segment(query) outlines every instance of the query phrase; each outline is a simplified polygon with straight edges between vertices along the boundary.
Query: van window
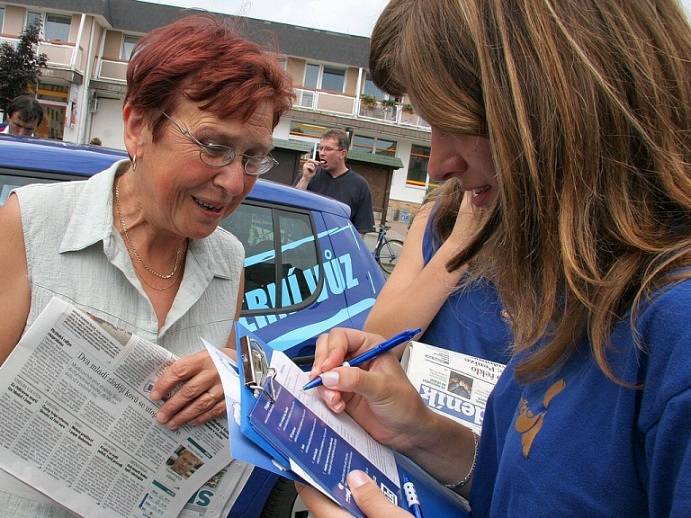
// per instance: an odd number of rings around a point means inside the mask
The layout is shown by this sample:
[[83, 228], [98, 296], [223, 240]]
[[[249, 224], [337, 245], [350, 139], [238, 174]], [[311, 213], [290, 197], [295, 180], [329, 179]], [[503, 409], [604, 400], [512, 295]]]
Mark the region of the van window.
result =
[[34, 183], [44, 183], [50, 180], [32, 177], [17, 176], [0, 173], [0, 206], [4, 205], [12, 190], [18, 187]]
[[259, 314], [274, 313], [284, 313], [286, 309], [292, 311], [309, 304], [322, 288], [322, 274], [316, 240], [309, 214], [305, 212], [290, 211], [269, 206], [244, 203], [230, 216], [221, 225], [235, 235], [244, 245], [246, 254], [245, 263], [245, 290], [242, 307], [243, 313]]

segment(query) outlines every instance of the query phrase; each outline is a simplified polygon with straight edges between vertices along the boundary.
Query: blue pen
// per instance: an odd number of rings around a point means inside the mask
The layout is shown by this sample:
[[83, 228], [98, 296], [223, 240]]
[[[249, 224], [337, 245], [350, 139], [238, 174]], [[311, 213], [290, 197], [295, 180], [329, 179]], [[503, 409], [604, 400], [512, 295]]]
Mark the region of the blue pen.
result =
[[[385, 341], [373, 348], [368, 350], [352, 359], [343, 363], [342, 366], [356, 367], [362, 364], [399, 345], [409, 341], [421, 332], [421, 328], [415, 328], [404, 331]], [[322, 385], [322, 378], [318, 376], [304, 385], [303, 390], [308, 390]]]
[[420, 502], [418, 497], [414, 485], [404, 474], [403, 479], [403, 491], [405, 495], [408, 508], [411, 513], [414, 514], [415, 518], [423, 518]]

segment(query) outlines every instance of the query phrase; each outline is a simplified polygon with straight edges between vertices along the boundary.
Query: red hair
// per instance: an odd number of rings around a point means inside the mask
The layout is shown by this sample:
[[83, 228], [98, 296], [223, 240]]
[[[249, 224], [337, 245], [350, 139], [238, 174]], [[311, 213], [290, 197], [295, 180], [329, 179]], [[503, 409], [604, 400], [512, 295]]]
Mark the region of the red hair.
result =
[[157, 137], [165, 121], [161, 111], [174, 112], [177, 101], [181, 95], [198, 104], [200, 110], [208, 110], [221, 118], [239, 118], [245, 122], [264, 100], [273, 104], [273, 126], [277, 124], [282, 114], [291, 107], [294, 95], [288, 76], [280, 67], [275, 58], [255, 44], [242, 38], [221, 19], [208, 15], [192, 15], [149, 32], [138, 42], [127, 70], [127, 90], [125, 101], [149, 117], [152, 127], [153, 139]]

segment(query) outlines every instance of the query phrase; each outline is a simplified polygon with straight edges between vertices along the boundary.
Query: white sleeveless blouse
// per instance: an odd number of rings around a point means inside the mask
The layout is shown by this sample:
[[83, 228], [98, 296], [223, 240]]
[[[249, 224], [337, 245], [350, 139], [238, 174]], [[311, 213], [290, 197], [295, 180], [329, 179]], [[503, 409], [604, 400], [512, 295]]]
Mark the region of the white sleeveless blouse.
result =
[[[219, 346], [225, 346], [232, 326], [244, 259], [244, 248], [234, 236], [220, 227], [205, 239], [191, 241], [188, 248], [182, 282], [162, 328], [158, 330], [158, 322], [154, 309], [136, 275], [129, 255], [120, 234], [113, 226], [112, 209], [112, 190], [116, 173], [128, 167], [126, 159], [85, 181], [29, 185], [16, 190], [20, 205], [31, 293], [31, 304], [27, 327], [31, 324], [52, 297], [57, 296], [119, 328], [138, 335], [165, 348], [178, 356], [185, 356], [203, 349], [200, 336]], [[0, 517], [61, 517], [72, 515], [40, 493], [0, 469]], [[243, 483], [250, 471], [239, 464], [225, 476], [237, 473], [239, 483]]]

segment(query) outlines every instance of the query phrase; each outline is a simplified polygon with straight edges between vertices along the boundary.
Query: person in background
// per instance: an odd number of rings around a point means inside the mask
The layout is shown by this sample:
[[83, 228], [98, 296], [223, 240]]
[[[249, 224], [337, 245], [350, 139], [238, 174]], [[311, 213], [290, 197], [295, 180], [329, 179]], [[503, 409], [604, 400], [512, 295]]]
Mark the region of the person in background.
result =
[[[429, 174], [436, 182], [456, 178], [478, 206], [494, 196], [481, 227], [448, 264], [449, 271], [466, 264], [470, 277], [491, 279], [511, 320], [513, 336], [512, 358], [488, 401], [481, 436], [429, 410], [406, 378], [394, 354], [381, 355], [363, 368], [339, 367], [345, 359], [370, 347], [382, 337], [353, 330], [337, 329], [319, 338], [313, 375], [322, 374], [321, 397], [334, 412], [347, 411], [375, 439], [409, 456], [442, 484], [469, 498], [473, 516], [691, 516], [691, 321], [691, 152], [688, 136], [691, 131], [691, 31], [678, 1], [622, 2], [618, 0], [514, 0], [392, 0], [381, 14], [371, 37], [370, 71], [376, 84], [391, 95], [407, 94], [433, 130]], [[347, 480], [357, 505], [369, 517], [411, 516], [389, 502], [366, 473], [354, 471]], [[312, 488], [303, 489], [302, 499], [316, 516], [342, 517], [344, 512]]]
[[[474, 206], [472, 192], [465, 194], [458, 179], [451, 179], [433, 190], [411, 224], [398, 263], [377, 298], [364, 326], [365, 331], [389, 337], [404, 329], [419, 327], [424, 331], [418, 341], [447, 349], [505, 364], [510, 358], [511, 330], [497, 293], [490, 281], [476, 278], [464, 285], [465, 264], [449, 271], [446, 264], [469, 243], [486, 213], [486, 206]], [[397, 347], [397, 354], [402, 354], [405, 346]], [[494, 198], [484, 198], [487, 206]]]
[[319, 160], [308, 160], [304, 163], [301, 176], [295, 185], [299, 189], [306, 190], [331, 197], [348, 205], [351, 209], [351, 215], [350, 220], [359, 233], [364, 234], [374, 230], [374, 221], [371, 191], [366, 180], [346, 165], [346, 159], [349, 142], [345, 131], [333, 129], [322, 134], [318, 148]]
[[22, 95], [13, 99], [10, 103], [7, 110], [7, 124], [1, 133], [12, 135], [21, 136], [33, 136], [37, 127], [42, 123], [44, 113], [43, 109], [39, 102], [33, 97], [29, 95]]
[[[237, 239], [218, 224], [238, 207], [257, 179], [277, 163], [271, 156], [273, 129], [292, 103], [293, 94], [289, 79], [272, 55], [240, 37], [219, 19], [196, 14], [150, 32], [139, 41], [127, 70], [127, 90], [123, 107], [124, 141], [129, 157], [86, 181], [31, 185], [17, 189], [0, 210], [0, 239], [4, 245], [0, 260], [0, 363], [11, 353], [21, 336], [53, 296], [59, 297], [121, 329], [158, 344], [181, 358], [166, 369], [151, 390], [151, 399], [158, 400], [180, 387], [159, 409], [156, 417], [160, 425], [175, 431], [184, 424], [199, 425], [224, 414], [225, 402], [220, 379], [199, 337], [234, 352], [232, 328], [242, 303], [244, 250]], [[63, 508], [4, 472], [0, 472], [0, 513], [17, 518], [67, 516]], [[234, 461], [227, 472], [241, 485], [249, 474], [248, 466]]]

